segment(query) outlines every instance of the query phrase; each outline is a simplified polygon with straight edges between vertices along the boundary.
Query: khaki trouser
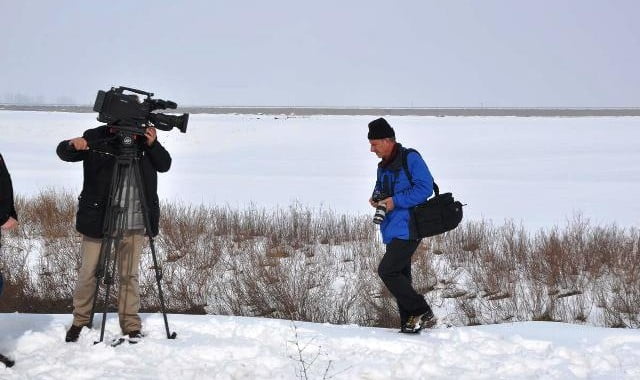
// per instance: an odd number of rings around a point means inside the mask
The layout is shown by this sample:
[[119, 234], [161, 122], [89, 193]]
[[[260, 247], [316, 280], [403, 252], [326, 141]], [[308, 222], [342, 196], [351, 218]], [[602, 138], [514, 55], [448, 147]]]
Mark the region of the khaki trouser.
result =
[[[141, 330], [141, 322], [138, 312], [140, 307], [139, 286], [139, 270], [140, 256], [144, 239], [143, 230], [126, 231], [117, 249], [118, 270], [119, 274], [118, 307], [120, 326], [124, 334], [136, 330]], [[83, 236], [81, 248], [82, 262], [73, 296], [74, 316], [73, 324], [77, 326], [83, 326], [89, 323], [96, 283], [95, 273], [98, 262], [102, 240]], [[102, 300], [99, 298], [96, 309], [100, 308]]]

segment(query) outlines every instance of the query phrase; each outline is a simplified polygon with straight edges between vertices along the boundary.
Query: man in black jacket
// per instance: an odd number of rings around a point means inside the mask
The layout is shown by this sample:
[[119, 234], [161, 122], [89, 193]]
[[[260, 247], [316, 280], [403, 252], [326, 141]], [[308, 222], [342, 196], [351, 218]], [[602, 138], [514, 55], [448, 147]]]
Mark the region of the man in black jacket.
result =
[[[17, 214], [14, 205], [12, 182], [3, 158], [0, 154], [0, 241], [2, 230], [9, 230], [15, 228], [18, 224], [17, 219]], [[9, 367], [13, 366], [14, 362], [8, 358], [1, 354], [0, 355], [0, 362]], [[0, 275], [0, 294], [2, 293], [3, 281], [1, 272]]]
[[14, 206], [13, 193], [11, 178], [3, 159], [2, 155], [0, 155], [0, 226], [2, 230], [8, 230], [17, 226], [17, 214]]
[[[103, 226], [113, 171], [121, 146], [116, 137], [117, 129], [110, 126], [101, 126], [84, 132], [84, 136], [62, 141], [57, 148], [57, 154], [64, 161], [72, 162], [83, 161], [84, 179], [76, 219], [76, 228], [83, 236], [81, 248], [82, 263], [73, 297], [73, 322], [66, 335], [66, 342], [74, 342], [78, 340], [82, 328], [89, 323], [96, 283], [96, 268], [98, 263], [103, 234]], [[168, 172], [171, 164], [171, 157], [164, 147], [158, 142], [155, 128], [147, 127], [144, 136], [134, 136], [139, 147], [141, 171], [151, 231], [145, 231], [141, 202], [135, 182], [124, 184], [129, 190], [122, 193], [130, 195], [126, 231], [117, 249], [119, 276], [118, 311], [121, 328], [124, 334], [128, 334], [131, 341], [141, 338], [141, 321], [138, 315], [140, 304], [138, 279], [140, 257], [145, 233], [150, 236], [157, 236], [160, 210], [157, 192], [157, 172]]]

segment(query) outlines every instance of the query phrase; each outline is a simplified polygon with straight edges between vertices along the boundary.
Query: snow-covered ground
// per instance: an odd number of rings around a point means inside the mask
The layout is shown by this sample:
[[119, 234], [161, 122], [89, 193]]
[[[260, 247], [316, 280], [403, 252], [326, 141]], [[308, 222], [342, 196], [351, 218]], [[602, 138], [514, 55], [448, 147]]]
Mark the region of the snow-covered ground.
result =
[[[308, 378], [332, 378], [355, 379], [547, 378], [640, 379], [640, 333], [636, 331], [539, 322], [435, 329], [419, 336], [400, 335], [393, 330], [346, 326], [335, 326], [277, 320], [216, 316], [170, 316], [171, 327], [179, 333], [177, 341], [166, 340], [160, 315], [143, 316], [147, 336], [143, 343], [112, 348], [102, 344], [92, 345], [99, 332], [85, 332], [77, 344], [64, 344], [64, 333], [71, 319], [69, 315], [0, 314], [0, 352], [18, 360], [13, 369], [0, 368], [0, 378], [36, 379], [155, 378], [287, 379], [305, 377], [301, 363], [305, 360]], [[640, 118], [446, 118], [388, 117], [400, 141], [421, 151], [443, 191], [451, 191], [469, 206], [465, 210], [467, 219], [489, 218], [499, 222], [508, 217], [533, 228], [562, 224], [575, 212], [580, 212], [595, 224], [615, 222], [623, 227], [640, 223], [640, 202], [634, 200], [640, 192]], [[159, 177], [162, 198], [194, 203], [271, 206], [288, 206], [293, 200], [309, 206], [330, 208], [340, 213], [371, 213], [367, 202], [374, 180], [376, 159], [369, 151], [366, 126], [373, 116], [327, 116], [297, 117], [254, 115], [192, 115], [188, 133], [159, 132], [160, 141], [167, 146], [174, 159], [172, 171]], [[61, 162], [54, 154], [58, 141], [80, 135], [84, 129], [99, 125], [93, 114], [0, 111], [0, 152], [5, 156], [18, 194], [31, 195], [49, 187], [78, 191], [81, 185], [81, 165]], [[111, 315], [107, 323], [108, 339], [118, 332], [116, 318]]]
[[[99, 330], [84, 331], [79, 342], [74, 344], [64, 343], [64, 331], [70, 321], [70, 316], [57, 315], [4, 314], [0, 316], [0, 352], [9, 353], [18, 363], [11, 369], [0, 368], [0, 379], [286, 379], [304, 378], [301, 359], [306, 362], [307, 379], [370, 379], [640, 379], [640, 332], [636, 330], [607, 329], [555, 323], [535, 322], [428, 330], [420, 335], [402, 335], [395, 330], [307, 323], [243, 317], [169, 315], [170, 327], [178, 333], [177, 340], [166, 340], [161, 314], [143, 315], [147, 337], [137, 345], [124, 344], [114, 348], [104, 344], [92, 344], [99, 336]], [[118, 329], [115, 315], [109, 315], [107, 323], [107, 336], [112, 338]]]
[[[427, 117], [405, 116], [387, 118], [395, 129], [399, 142], [420, 150], [443, 191], [450, 191], [468, 205], [464, 210], [469, 219], [489, 218], [500, 224], [506, 217], [533, 229], [563, 224], [578, 211], [597, 224], [617, 222], [621, 226], [639, 225], [640, 221], [640, 203], [634, 199], [640, 192], [640, 117], [548, 118], [486, 117]], [[162, 198], [195, 203], [245, 205], [252, 202], [260, 206], [288, 206], [295, 200], [312, 207], [330, 208], [341, 213], [371, 213], [367, 200], [373, 185], [377, 158], [368, 150], [367, 124], [374, 116], [325, 116], [297, 117], [258, 115], [213, 115], [197, 114], [191, 116], [187, 134], [160, 131], [159, 139], [169, 149], [174, 161], [170, 172], [160, 176], [159, 192]], [[81, 165], [62, 162], [54, 155], [58, 141], [80, 135], [85, 129], [97, 126], [96, 114], [0, 111], [0, 151], [5, 156], [14, 179], [16, 191], [21, 194], [33, 194], [46, 187], [64, 187], [77, 191], [81, 185]]]

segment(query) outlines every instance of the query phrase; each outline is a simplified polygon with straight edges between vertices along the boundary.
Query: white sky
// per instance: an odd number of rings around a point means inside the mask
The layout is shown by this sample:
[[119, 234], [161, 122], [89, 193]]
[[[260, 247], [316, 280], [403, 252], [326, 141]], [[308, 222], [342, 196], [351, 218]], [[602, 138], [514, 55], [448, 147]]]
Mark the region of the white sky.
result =
[[610, 106], [640, 106], [640, 24], [636, 19], [640, 9], [638, 1], [547, 0], [531, 1], [360, 1], [295, 1], [216, 1], [113, 0], [109, 1], [36, 1], [0, 0], [2, 27], [0, 35], [0, 102], [17, 93], [51, 102], [64, 97], [82, 104], [93, 103], [96, 91], [118, 85], [138, 87], [185, 105], [366, 106], [568, 106], [587, 107]]

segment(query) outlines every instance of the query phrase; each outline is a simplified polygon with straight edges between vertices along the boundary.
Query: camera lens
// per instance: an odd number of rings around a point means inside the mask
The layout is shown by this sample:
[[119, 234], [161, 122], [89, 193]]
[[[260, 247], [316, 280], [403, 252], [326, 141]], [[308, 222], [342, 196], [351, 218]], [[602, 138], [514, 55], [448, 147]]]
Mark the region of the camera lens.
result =
[[381, 224], [383, 221], [386, 215], [386, 206], [385, 204], [381, 204], [376, 207], [376, 210], [373, 219], [373, 223], [376, 224]]

